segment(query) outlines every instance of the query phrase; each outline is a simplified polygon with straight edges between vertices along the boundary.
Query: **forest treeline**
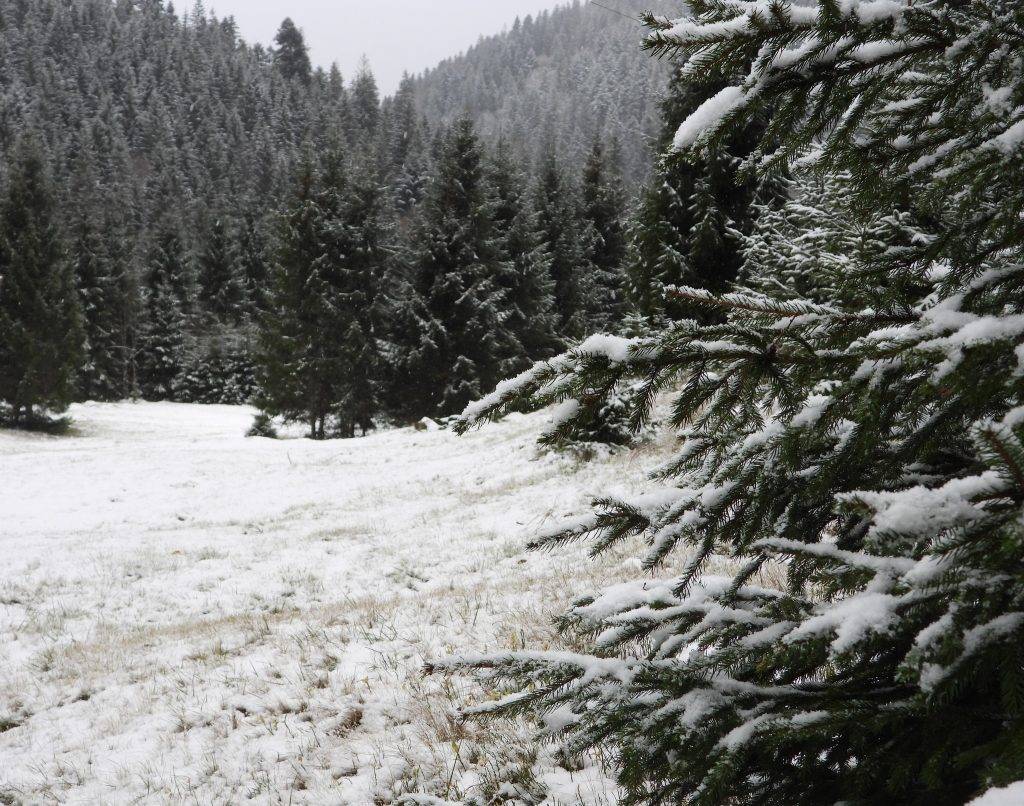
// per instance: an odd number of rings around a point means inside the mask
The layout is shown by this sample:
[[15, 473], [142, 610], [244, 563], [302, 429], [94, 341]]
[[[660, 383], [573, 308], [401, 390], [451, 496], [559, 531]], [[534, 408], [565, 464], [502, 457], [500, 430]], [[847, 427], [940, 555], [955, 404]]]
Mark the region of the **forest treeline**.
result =
[[[0, 246], [6, 256], [0, 328], [7, 337], [6, 400], [16, 413], [78, 399], [142, 398], [207, 403], [255, 400], [282, 415], [302, 414], [318, 436], [378, 422], [450, 414], [505, 376], [618, 319], [625, 306], [626, 194], [618, 141], [593, 138], [582, 161], [568, 160], [552, 138], [535, 166], [525, 166], [514, 142], [500, 137], [483, 144], [466, 117], [432, 127], [417, 111], [412, 78], [383, 101], [368, 64], [350, 79], [312, 66], [299, 28], [285, 19], [271, 49], [242, 42], [232, 19], [216, 19], [198, 3], [185, 15], [157, 0], [34, 0], [0, 7], [0, 141], [4, 163], [0, 181], [9, 218]], [[54, 279], [48, 293], [66, 309], [67, 328], [47, 327], [47, 315], [17, 316], [42, 281], [26, 255], [42, 243], [54, 254], [37, 257]], [[40, 396], [25, 379], [58, 354], [71, 376]], [[517, 30], [549, 29], [551, 15], [518, 24]], [[71, 286], [78, 305], [61, 296]]]
[[[309, 423], [313, 435], [351, 434], [379, 423], [451, 415], [502, 379], [596, 331], [629, 328], [632, 314], [663, 316], [657, 287], [695, 269], [720, 272], [696, 253], [725, 249], [728, 272], [736, 272], [741, 209], [717, 209], [714, 193], [733, 198], [727, 164], [710, 183], [687, 176], [678, 199], [665, 198], [665, 177], [655, 177], [638, 213], [684, 227], [663, 250], [631, 216], [636, 206], [623, 171], [623, 145], [613, 137], [592, 137], [579, 158], [553, 135], [530, 163], [513, 137], [481, 137], [468, 116], [432, 125], [418, 113], [416, 81], [407, 78], [393, 97], [382, 99], [368, 64], [350, 79], [312, 67], [300, 29], [285, 19], [271, 49], [243, 43], [231, 19], [216, 19], [198, 3], [185, 15], [157, 0], [34, 0], [0, 8], [0, 128], [3, 162], [0, 183], [10, 221], [26, 219], [31, 226], [9, 224], [0, 235], [3, 282], [0, 329], [8, 337], [4, 399], [17, 416], [72, 400], [128, 398], [210, 403], [259, 402], [269, 413]], [[574, 6], [520, 22], [506, 37], [510, 47], [547, 39], [575, 20], [590, 32], [597, 18]], [[24, 300], [48, 298], [66, 309], [67, 328], [50, 327], [42, 310], [27, 318]], [[53, 373], [63, 366], [47, 395], [24, 379]], [[678, 115], [668, 100], [665, 137]], [[707, 191], [691, 206], [689, 184]], [[42, 266], [54, 279], [40, 292]], [[73, 287], [76, 306], [62, 294]]]

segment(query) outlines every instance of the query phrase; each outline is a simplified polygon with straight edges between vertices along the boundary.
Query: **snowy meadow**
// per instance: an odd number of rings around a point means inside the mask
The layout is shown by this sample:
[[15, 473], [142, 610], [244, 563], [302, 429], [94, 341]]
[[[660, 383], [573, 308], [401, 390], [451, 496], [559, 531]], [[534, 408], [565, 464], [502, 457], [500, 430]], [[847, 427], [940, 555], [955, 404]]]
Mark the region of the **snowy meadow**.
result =
[[581, 550], [535, 555], [521, 550], [528, 536], [585, 507], [593, 494], [638, 478], [661, 454], [658, 444], [581, 464], [535, 447], [544, 416], [517, 417], [468, 436], [400, 430], [346, 442], [244, 439], [253, 412], [247, 408], [154, 404], [87, 404], [73, 407], [74, 431], [68, 438], [0, 431], [0, 474], [8, 484], [0, 508], [4, 562], [0, 575], [0, 802], [124, 803], [137, 802], [392, 803], [413, 792], [420, 803], [460, 802], [466, 795], [522, 791], [558, 804], [615, 803], [615, 789], [600, 765], [563, 764], [552, 748], [532, 745], [526, 725], [465, 724], [453, 716], [459, 704], [489, 696], [470, 683], [422, 676], [425, 660], [455, 651], [560, 647], [549, 620], [588, 582], [596, 588], [623, 575], [640, 575], [628, 550], [592, 563]]

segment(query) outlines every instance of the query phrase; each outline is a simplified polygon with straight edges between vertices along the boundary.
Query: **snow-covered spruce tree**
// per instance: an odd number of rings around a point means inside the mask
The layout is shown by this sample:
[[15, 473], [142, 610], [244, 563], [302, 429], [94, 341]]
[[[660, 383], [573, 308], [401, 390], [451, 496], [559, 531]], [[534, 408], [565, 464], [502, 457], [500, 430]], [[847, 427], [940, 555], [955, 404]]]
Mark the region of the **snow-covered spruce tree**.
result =
[[391, 259], [392, 245], [392, 227], [385, 210], [386, 200], [384, 190], [372, 171], [364, 168], [353, 170], [342, 198], [339, 220], [332, 233], [331, 248], [335, 266], [328, 278], [339, 297], [345, 317], [344, 331], [340, 333], [345, 359], [345, 376], [334, 404], [336, 427], [342, 437], [354, 437], [357, 427], [364, 434], [375, 427], [375, 419], [383, 405], [383, 373], [381, 349], [385, 315], [382, 286]]
[[545, 246], [551, 256], [551, 274], [554, 284], [555, 311], [558, 317], [559, 334], [567, 339], [573, 340], [581, 338], [588, 331], [590, 306], [594, 291], [593, 267], [588, 260], [585, 226], [583, 222], [578, 190], [566, 175], [553, 150], [549, 150], [544, 158], [536, 182], [534, 203]]
[[233, 230], [223, 212], [218, 212], [208, 226], [201, 252], [198, 258], [199, 299], [205, 310], [221, 320], [229, 320], [240, 323], [245, 311], [245, 282], [241, 275], [241, 257], [239, 247], [241, 239]]
[[308, 157], [299, 172], [295, 194], [281, 219], [267, 309], [260, 318], [259, 366], [260, 370], [258, 404], [265, 413], [290, 421], [309, 423], [311, 439], [326, 439], [341, 363], [336, 346], [339, 324], [333, 320], [329, 288], [323, 274], [327, 212], [321, 207], [324, 200], [314, 162]]
[[[743, 237], [744, 264], [739, 273], [744, 287], [778, 299], [806, 300], [820, 303], [837, 302], [873, 306], [877, 301], [870, 296], [876, 294], [880, 305], [894, 290], [889, 286], [903, 275], [887, 272], [887, 258], [899, 264], [922, 236], [923, 221], [906, 202], [877, 210], [858, 210], [859, 202], [848, 176], [843, 174], [799, 175], [778, 183], [783, 197], [755, 205], [756, 221], [751, 234]], [[912, 276], [902, 278], [910, 284], [900, 292], [909, 300], [927, 292], [927, 287]], [[861, 282], [850, 282], [856, 272]]]
[[309, 84], [312, 76], [312, 68], [303, 34], [291, 18], [284, 18], [275, 37], [276, 48], [273, 52], [274, 66], [285, 78], [296, 80], [304, 84]]
[[149, 400], [175, 400], [188, 364], [193, 340], [189, 326], [191, 308], [196, 282], [194, 268], [185, 250], [181, 235], [181, 223], [170, 214], [161, 221], [156, 237], [147, 256], [145, 281], [143, 291], [143, 318], [139, 330], [138, 386], [143, 397]]
[[502, 364], [510, 352], [505, 293], [498, 280], [506, 268], [496, 235], [493, 216], [493, 202], [487, 181], [482, 152], [471, 122], [464, 118], [454, 124], [443, 139], [431, 187], [426, 199], [415, 239], [418, 247], [413, 257], [414, 286], [424, 305], [418, 314], [407, 312], [404, 319], [409, 325], [417, 321], [424, 327], [411, 346], [414, 353], [430, 359], [418, 366], [408, 366], [410, 395], [423, 394], [411, 407], [421, 416], [453, 415], [500, 380]]
[[557, 319], [554, 309], [554, 286], [551, 276], [551, 257], [546, 248], [525, 189], [525, 179], [515, 165], [509, 147], [500, 140], [489, 163], [488, 177], [493, 195], [493, 218], [496, 237], [503, 261], [498, 283], [506, 294], [506, 329], [510, 336], [510, 351], [503, 362], [502, 373], [506, 375], [517, 374], [539, 360], [551, 358], [563, 350], [565, 345], [557, 334]]
[[177, 400], [189, 362], [191, 339], [188, 334], [188, 318], [183, 311], [179, 297], [170, 282], [162, 278], [156, 278], [145, 289], [145, 319], [140, 332], [139, 385], [143, 397], [148, 400]]
[[626, 201], [619, 163], [620, 157], [617, 146], [607, 149], [598, 139], [593, 145], [585, 163], [581, 182], [582, 214], [588, 228], [587, 237], [588, 262], [593, 266], [592, 284], [594, 291], [590, 306], [590, 330], [605, 330], [620, 321], [625, 307], [625, 279], [624, 264], [627, 248], [625, 227], [626, 213]]
[[251, 314], [265, 309], [267, 304], [270, 244], [267, 232], [270, 228], [266, 219], [258, 214], [253, 206], [241, 215], [238, 231], [238, 264], [242, 279], [247, 312]]
[[[753, 217], [752, 203], [763, 183], [754, 178], [738, 179], [739, 164], [755, 149], [761, 129], [757, 120], [733, 128], [716, 151], [668, 155], [660, 161], [630, 224], [629, 254], [627, 262], [628, 290], [633, 306], [643, 317], [676, 319], [713, 316], [709, 311], [696, 309], [683, 299], [665, 297], [665, 287], [683, 284], [722, 293], [735, 281], [743, 259], [740, 233], [748, 230]], [[675, 72], [662, 106], [664, 124], [659, 146], [667, 151], [681, 123], [725, 84], [719, 76], [695, 85], [684, 72]]]
[[68, 226], [69, 253], [83, 316], [85, 358], [76, 379], [75, 398], [90, 400], [116, 400], [126, 398], [132, 391], [129, 368], [131, 361], [129, 345], [133, 335], [137, 296], [137, 287], [130, 265], [130, 245], [127, 241], [124, 211], [113, 203], [112, 195], [101, 189], [87, 160], [81, 159], [69, 189], [79, 199]]
[[370, 429], [376, 409], [379, 368], [376, 331], [378, 315], [376, 271], [384, 264], [386, 228], [381, 217], [381, 191], [370, 177], [354, 180], [339, 148], [333, 148], [319, 170], [310, 158], [300, 172], [296, 194], [283, 220], [269, 311], [261, 318], [260, 385], [259, 404], [265, 413], [289, 421], [309, 423], [311, 437], [323, 440], [336, 431], [340, 436], [354, 436], [355, 428]]
[[[856, 255], [835, 300], [820, 303], [742, 291], [717, 297], [703, 290], [677, 289], [677, 296], [728, 314], [720, 325], [679, 322], [657, 335], [633, 341], [596, 338], [506, 384], [464, 414], [463, 427], [506, 413], [573, 399], [586, 412], [622, 379], [643, 379], [633, 415], [641, 423], [659, 389], [677, 389], [673, 417], [684, 441], [644, 497], [600, 502], [599, 511], [541, 537], [539, 547], [590, 537], [597, 552], [634, 535], [646, 539], [645, 568], [662, 573], [581, 598], [561, 624], [593, 642], [592, 654], [530, 652], [452, 659], [434, 668], [483, 671], [517, 691], [477, 713], [539, 712], [573, 751], [602, 746], [614, 750], [621, 782], [632, 803], [751, 804], [960, 804], [1024, 778], [1024, 399], [1024, 254], [1020, 213], [1024, 201], [1024, 8], [1015, 0], [820, 2], [814, 8], [761, 0], [691, 0], [691, 16], [676, 23], [653, 21], [652, 48], [688, 54], [684, 75], [695, 82], [717, 70], [745, 68], [747, 76], [717, 93], [683, 122], [673, 143], [679, 152], [713, 153], [735, 127], [768, 110], [770, 126], [747, 171], [771, 172], [790, 166], [848, 177], [864, 211], [896, 209], [908, 197], [930, 224], [904, 248], [880, 242]], [[701, 575], [713, 554], [732, 556], [740, 569], [732, 579]], [[761, 575], [784, 569], [787, 583], [776, 588]]]
[[52, 180], [38, 140], [26, 135], [16, 146], [14, 163], [0, 202], [0, 400], [6, 409], [0, 415], [17, 425], [31, 425], [43, 410], [62, 412], [72, 400], [74, 375], [82, 358], [83, 333], [80, 309], [71, 266], [67, 258], [57, 221], [56, 199]]

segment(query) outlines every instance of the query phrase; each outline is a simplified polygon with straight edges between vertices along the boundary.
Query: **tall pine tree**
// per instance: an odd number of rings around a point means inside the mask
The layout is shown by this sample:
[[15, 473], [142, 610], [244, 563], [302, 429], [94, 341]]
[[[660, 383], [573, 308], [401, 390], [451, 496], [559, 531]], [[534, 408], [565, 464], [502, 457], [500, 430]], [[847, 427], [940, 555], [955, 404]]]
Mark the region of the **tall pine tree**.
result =
[[581, 339], [589, 329], [589, 310], [594, 288], [594, 273], [589, 258], [577, 191], [561, 166], [553, 150], [547, 153], [541, 166], [535, 189], [535, 206], [545, 247], [551, 256], [551, 274], [554, 286], [555, 311], [558, 318], [558, 333], [566, 339]]
[[311, 437], [321, 440], [336, 433], [348, 438], [372, 428], [381, 404], [381, 346], [383, 310], [380, 285], [389, 259], [388, 226], [384, 212], [383, 193], [373, 172], [365, 168], [352, 179], [339, 147], [334, 147], [318, 172], [310, 159], [300, 173], [296, 195], [284, 217], [268, 310], [261, 319], [261, 389], [258, 401], [266, 414], [309, 424]]
[[587, 242], [588, 262], [593, 268], [593, 291], [589, 308], [590, 330], [607, 330], [621, 320], [625, 307], [625, 263], [627, 240], [625, 230], [626, 204], [616, 147], [609, 153], [600, 140], [595, 140], [584, 167], [582, 182], [582, 213], [587, 226]]
[[678, 297], [666, 297], [665, 288], [682, 285], [703, 288], [716, 293], [727, 291], [737, 278], [743, 261], [742, 233], [749, 231], [754, 216], [752, 207], [763, 182], [738, 176], [739, 162], [753, 152], [763, 126], [757, 121], [736, 128], [721, 149], [712, 154], [666, 153], [681, 123], [725, 84], [721, 78], [696, 86], [682, 70], [676, 70], [662, 105], [663, 129], [659, 145], [664, 154], [642, 198], [631, 227], [630, 252], [628, 263], [629, 290], [634, 307], [645, 317], [714, 319], [717, 314], [697, 308]]
[[383, 405], [383, 386], [382, 345], [385, 313], [382, 290], [391, 258], [391, 225], [387, 217], [384, 191], [374, 171], [364, 167], [355, 170], [343, 191], [338, 220], [329, 246], [335, 265], [330, 280], [342, 320], [341, 347], [345, 362], [344, 375], [334, 406], [338, 432], [343, 436], [353, 437], [358, 427], [364, 434], [372, 429]]
[[58, 223], [55, 191], [39, 141], [34, 136], [24, 136], [16, 146], [14, 166], [8, 178], [0, 207], [0, 400], [6, 405], [8, 417], [16, 424], [31, 424], [42, 410], [63, 411], [72, 400], [75, 374], [82, 358], [83, 335], [81, 313], [71, 265], [67, 257]]
[[454, 414], [500, 379], [503, 358], [510, 353], [507, 325], [507, 298], [499, 280], [505, 268], [494, 224], [492, 204], [481, 148], [471, 122], [462, 118], [453, 125], [442, 141], [436, 171], [416, 235], [418, 250], [414, 258], [414, 285], [430, 317], [420, 338], [435, 342], [437, 361], [412, 370], [421, 378], [415, 383], [428, 393], [418, 404], [423, 415]]
[[184, 373], [188, 365], [193, 341], [190, 322], [195, 296], [196, 281], [193, 264], [185, 249], [181, 233], [181, 224], [174, 215], [167, 215], [160, 222], [156, 237], [147, 256], [143, 289], [144, 305], [144, 318], [140, 328], [138, 367], [138, 386], [144, 397], [151, 400], [174, 399], [180, 388]]
[[511, 338], [510, 352], [502, 366], [502, 374], [515, 374], [536, 361], [553, 357], [563, 344], [558, 334], [558, 322], [554, 307], [554, 285], [551, 275], [551, 256], [547, 250], [526, 190], [525, 178], [517, 168], [509, 149], [503, 141], [498, 144], [489, 165], [488, 176], [493, 196], [493, 215], [496, 239], [504, 263], [498, 282], [504, 291], [507, 317], [505, 327]]
[[222, 320], [232, 319], [236, 324], [241, 321], [245, 308], [245, 288], [240, 269], [239, 238], [223, 212], [218, 211], [207, 229], [203, 250], [198, 258], [199, 270], [199, 299], [204, 309]]
[[312, 74], [312, 69], [307, 46], [303, 35], [291, 18], [284, 18], [275, 37], [274, 64], [277, 69], [285, 78], [298, 81], [304, 84], [309, 84]]

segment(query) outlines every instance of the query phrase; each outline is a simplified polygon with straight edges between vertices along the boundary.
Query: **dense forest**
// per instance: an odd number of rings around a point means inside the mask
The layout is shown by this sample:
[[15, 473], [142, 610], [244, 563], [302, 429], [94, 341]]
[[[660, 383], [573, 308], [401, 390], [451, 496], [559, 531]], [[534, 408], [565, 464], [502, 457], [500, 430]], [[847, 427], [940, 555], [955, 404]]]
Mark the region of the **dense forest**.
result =
[[490, 142], [504, 137], [526, 165], [540, 165], [553, 142], [558, 153], [573, 164], [582, 162], [595, 135], [619, 145], [625, 181], [631, 186], [648, 177], [656, 152], [653, 147], [660, 127], [660, 103], [671, 68], [670, 60], [652, 59], [639, 47], [644, 31], [638, 16], [645, 11], [669, 14], [679, 12], [678, 4], [661, 0], [620, 0], [598, 4], [576, 2], [518, 20], [503, 34], [484, 38], [464, 54], [448, 59], [415, 80], [413, 85], [418, 109], [432, 122], [449, 122], [466, 113], [475, 121], [482, 136]]
[[[144, 398], [204, 402], [261, 401], [279, 415], [302, 415], [322, 437], [335, 425], [344, 434], [379, 421], [451, 414], [504, 375], [552, 353], [589, 329], [605, 327], [624, 304], [626, 188], [617, 131], [591, 121], [583, 155], [553, 134], [533, 172], [521, 170], [517, 143], [510, 137], [479, 138], [468, 117], [429, 122], [418, 107], [416, 82], [407, 78], [394, 96], [382, 100], [368, 64], [350, 78], [311, 66], [300, 29], [285, 19], [271, 49], [242, 42], [231, 19], [218, 20], [199, 3], [183, 15], [164, 2], [46, 1], [5, 5], [0, 11], [0, 150], [3, 158], [2, 187], [11, 205], [23, 209], [19, 187], [38, 186], [31, 214], [53, 230], [79, 298], [78, 338], [65, 332], [65, 345], [80, 340], [81, 362], [51, 400]], [[516, 25], [521, 34], [550, 39], [553, 28], [590, 20], [575, 7]], [[50, 350], [44, 331], [20, 335], [42, 357]], [[32, 235], [10, 232], [7, 249], [17, 253]], [[362, 401], [358, 415], [338, 413], [353, 394]], [[313, 391], [299, 379], [312, 373], [327, 387]], [[360, 392], [328, 379], [359, 377]], [[5, 394], [20, 409], [26, 394]], [[572, 138], [585, 135], [574, 121]]]

